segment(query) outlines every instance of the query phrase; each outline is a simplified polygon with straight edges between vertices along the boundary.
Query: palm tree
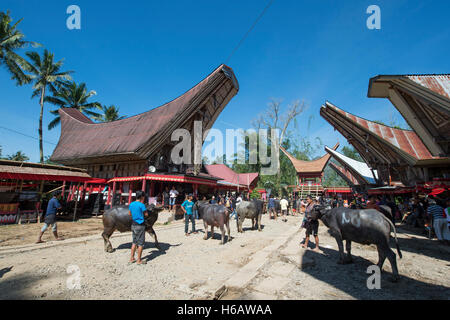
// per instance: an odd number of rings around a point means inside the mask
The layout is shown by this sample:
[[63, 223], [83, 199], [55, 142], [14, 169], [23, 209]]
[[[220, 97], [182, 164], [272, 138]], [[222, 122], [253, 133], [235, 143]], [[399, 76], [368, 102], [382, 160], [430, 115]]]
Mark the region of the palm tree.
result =
[[119, 110], [116, 106], [112, 105], [108, 107], [104, 105], [100, 108], [102, 108], [103, 114], [98, 117], [95, 118], [96, 121], [105, 122], [109, 122], [123, 119], [126, 117], [124, 116], [120, 116], [119, 114]]
[[23, 40], [25, 36], [21, 31], [17, 29], [18, 24], [23, 20], [21, 19], [13, 24], [9, 11], [5, 12], [0, 12], [0, 66], [4, 65], [11, 75], [11, 79], [16, 81], [17, 86], [28, 82], [29, 79], [21, 67], [27, 64], [27, 61], [22, 57], [18, 55], [15, 51], [26, 47], [31, 44], [34, 48], [41, 45], [37, 43]]
[[58, 109], [50, 111], [55, 117], [48, 125], [48, 129], [50, 130], [56, 127], [60, 123], [60, 119], [58, 111], [60, 107], [71, 108], [75, 108], [90, 118], [96, 118], [101, 116], [100, 114], [90, 110], [95, 109], [102, 110], [100, 102], [88, 102], [89, 98], [96, 94], [95, 90], [88, 91], [85, 83], [80, 83], [79, 85], [75, 81], [70, 82], [65, 82], [58, 86], [57, 90], [53, 92], [53, 96], [48, 96], [43, 100], [59, 107]]
[[8, 156], [7, 158], [8, 160], [19, 161], [25, 162], [29, 160], [29, 157], [25, 155], [22, 151], [17, 151], [16, 153]]
[[43, 133], [42, 128], [44, 104], [44, 96], [45, 98], [47, 88], [53, 93], [57, 91], [57, 86], [61, 86], [64, 81], [71, 80], [70, 74], [74, 71], [60, 71], [63, 64], [63, 61], [54, 62], [54, 55], [45, 49], [42, 57], [36, 52], [27, 52], [26, 54], [30, 61], [27, 65], [23, 65], [25, 70], [32, 73], [28, 76], [33, 83], [33, 90], [32, 98], [40, 95], [40, 107], [39, 130], [40, 163], [44, 163], [43, 146]]

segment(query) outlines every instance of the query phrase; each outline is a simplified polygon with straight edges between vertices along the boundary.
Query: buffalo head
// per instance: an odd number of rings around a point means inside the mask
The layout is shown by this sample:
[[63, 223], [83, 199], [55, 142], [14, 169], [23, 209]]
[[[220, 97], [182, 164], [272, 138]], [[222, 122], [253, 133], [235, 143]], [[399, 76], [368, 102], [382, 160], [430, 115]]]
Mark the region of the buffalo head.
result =
[[329, 205], [324, 205], [320, 204], [322, 205], [315, 205], [309, 215], [312, 219], [316, 220], [321, 219], [328, 213], [330, 212], [331, 208], [331, 206]]

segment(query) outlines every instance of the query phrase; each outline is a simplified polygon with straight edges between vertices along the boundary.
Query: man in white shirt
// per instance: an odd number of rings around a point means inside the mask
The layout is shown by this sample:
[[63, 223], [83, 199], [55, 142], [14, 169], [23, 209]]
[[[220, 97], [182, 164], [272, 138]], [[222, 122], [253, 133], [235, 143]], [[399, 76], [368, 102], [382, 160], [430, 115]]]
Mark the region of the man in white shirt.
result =
[[170, 210], [173, 210], [175, 205], [176, 199], [179, 193], [175, 188], [175, 186], [172, 186], [172, 188], [169, 193], [170, 197], [169, 200]]
[[280, 205], [283, 219], [282, 219], [285, 223], [287, 220], [286, 216], [287, 216], [288, 205], [289, 205], [288, 201], [284, 198], [283, 197], [281, 201], [280, 199]]
[[236, 208], [238, 208], [240, 203], [242, 202], [242, 198], [240, 194], [239, 194], [236, 200]]

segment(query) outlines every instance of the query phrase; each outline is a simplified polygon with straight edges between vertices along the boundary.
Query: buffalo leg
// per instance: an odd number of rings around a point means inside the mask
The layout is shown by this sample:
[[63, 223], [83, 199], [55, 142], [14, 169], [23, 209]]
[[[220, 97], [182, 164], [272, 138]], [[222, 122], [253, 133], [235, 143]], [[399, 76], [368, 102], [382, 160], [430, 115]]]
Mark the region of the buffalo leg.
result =
[[258, 231], [261, 231], [261, 220], [262, 214], [259, 214], [257, 219], [258, 227]]
[[111, 253], [114, 251], [112, 247], [112, 245], [109, 239], [115, 230], [114, 228], [112, 229], [108, 229], [103, 231], [102, 236], [104, 240], [104, 248], [105, 252], [107, 252]]
[[156, 234], [153, 228], [151, 226], [147, 231], [150, 235], [151, 236], [154, 238], [156, 249], [157, 247], [160, 251], [161, 249], [159, 245], [159, 242], [158, 242]]
[[221, 244], [223, 245], [225, 242], [225, 229], [224, 225], [222, 225], [220, 226], [221, 234]]
[[204, 221], [203, 220], [205, 232], [205, 236], [202, 238], [205, 240], [209, 239], [208, 238], [208, 226], [206, 222]]
[[384, 250], [379, 246], [377, 246], [377, 248], [379, 259], [377, 265], [379, 268], [381, 272], [385, 260], [386, 259], [385, 250]]
[[243, 229], [242, 227], [244, 218], [243, 220], [243, 218], [239, 216], [238, 221], [238, 231], [239, 233], [243, 233]]
[[339, 235], [337, 236], [335, 236], [336, 241], [339, 249], [339, 253], [340, 257], [339, 258], [338, 264], [343, 264], [345, 263], [345, 259], [343, 243], [342, 237]]
[[211, 239], [214, 239], [214, 234], [215, 236], [214, 231], [214, 227], [212, 224], [211, 229]]
[[353, 261], [351, 254], [351, 242], [350, 240], [346, 240], [346, 248], [347, 256], [345, 262], [348, 263], [352, 263]]
[[228, 237], [227, 241], [230, 241], [231, 240], [230, 229], [229, 221], [227, 221], [226, 225]]
[[382, 267], [386, 258], [388, 259], [391, 265], [392, 270], [393, 274], [392, 281], [394, 282], [398, 281], [399, 277], [397, 265], [396, 260], [396, 255], [390, 248], [388, 244], [377, 247], [380, 259], [377, 265], [379, 266], [380, 270], [381, 271], [382, 271]]

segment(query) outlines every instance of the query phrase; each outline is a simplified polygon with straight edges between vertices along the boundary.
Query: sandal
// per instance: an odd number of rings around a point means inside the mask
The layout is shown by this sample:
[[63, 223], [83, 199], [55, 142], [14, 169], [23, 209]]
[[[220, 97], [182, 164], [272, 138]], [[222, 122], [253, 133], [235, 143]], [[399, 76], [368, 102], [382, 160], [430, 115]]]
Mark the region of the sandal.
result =
[[138, 265], [146, 265], [147, 263], [147, 261], [145, 260], [141, 260], [140, 264], [139, 262], [135, 263]]

